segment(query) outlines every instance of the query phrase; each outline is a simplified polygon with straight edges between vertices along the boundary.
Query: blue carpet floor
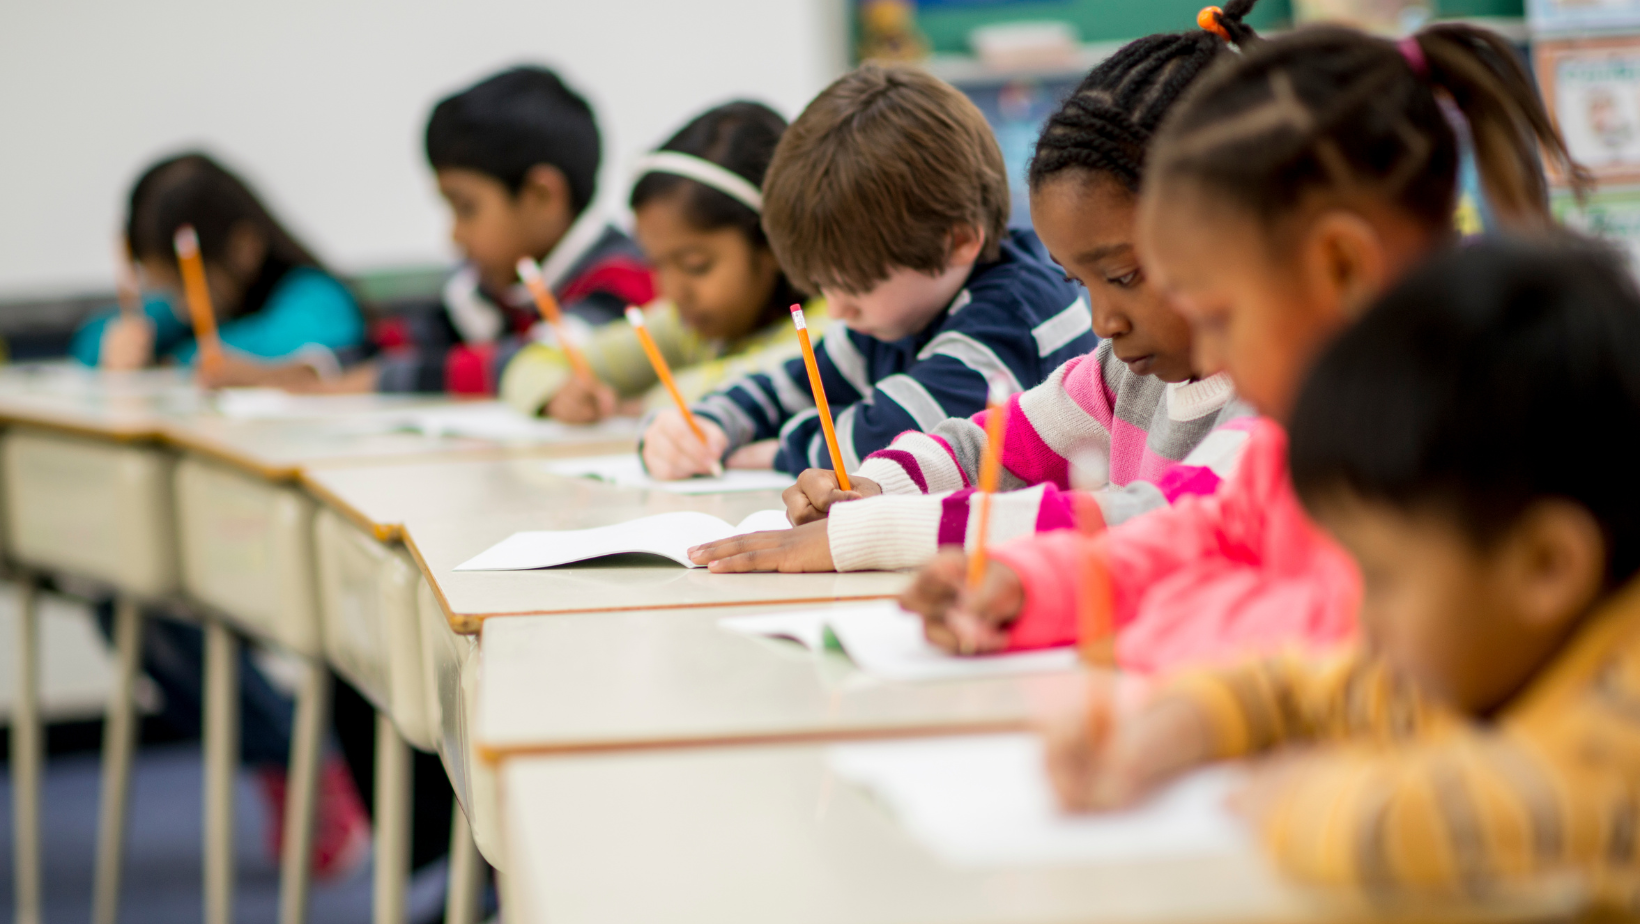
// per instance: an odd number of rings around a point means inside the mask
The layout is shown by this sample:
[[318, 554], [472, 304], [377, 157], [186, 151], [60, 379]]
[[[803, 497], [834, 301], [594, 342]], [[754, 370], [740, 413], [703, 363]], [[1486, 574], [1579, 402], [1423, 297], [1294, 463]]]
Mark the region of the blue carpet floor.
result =
[[[140, 749], [132, 783], [132, 802], [119, 921], [123, 924], [190, 924], [202, 921], [202, 765], [198, 744], [174, 744]], [[96, 754], [76, 754], [51, 759], [46, 766], [42, 815], [44, 862], [44, 924], [84, 924], [90, 916], [100, 770]], [[236, 923], [258, 924], [277, 920], [277, 867], [268, 853], [265, 813], [259, 795], [248, 777], [240, 778], [236, 803], [237, 833]], [[368, 861], [343, 881], [314, 884], [311, 906], [312, 924], [367, 924], [370, 919], [371, 878]], [[12, 800], [8, 770], [0, 766], [0, 921], [10, 921], [13, 909]], [[412, 882], [409, 901], [411, 921], [434, 920], [442, 911], [445, 868], [441, 861], [422, 868]]]

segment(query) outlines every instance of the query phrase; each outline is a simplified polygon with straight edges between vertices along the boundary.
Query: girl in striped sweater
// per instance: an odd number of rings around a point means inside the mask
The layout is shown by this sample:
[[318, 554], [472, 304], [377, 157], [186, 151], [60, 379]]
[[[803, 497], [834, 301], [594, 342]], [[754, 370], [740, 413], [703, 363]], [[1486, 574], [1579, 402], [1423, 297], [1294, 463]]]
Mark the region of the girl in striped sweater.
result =
[[[1132, 43], [1093, 70], [1045, 126], [1029, 169], [1033, 225], [1057, 263], [1086, 289], [1100, 346], [1059, 366], [1041, 385], [1009, 398], [1010, 421], [1002, 453], [1002, 493], [993, 504], [990, 540], [1076, 525], [1079, 515], [1074, 487], [1106, 486], [1082, 503], [1082, 518], [1115, 523], [1189, 493], [1210, 493], [1232, 468], [1246, 433], [1222, 423], [1247, 414], [1224, 375], [1201, 377], [1192, 361], [1189, 326], [1146, 281], [1133, 247], [1134, 217], [1146, 146], [1162, 119], [1195, 77], [1228, 51], [1215, 35], [1199, 32], [1155, 35]], [[941, 545], [971, 542], [969, 512], [989, 411], [951, 418], [926, 431], [906, 431], [850, 472], [853, 492], [842, 492], [830, 469], [807, 469], [786, 496], [793, 530], [751, 534], [700, 547], [693, 555], [715, 571], [892, 569], [924, 565]], [[1247, 1], [1226, 14], [1237, 20], [1253, 5]]]

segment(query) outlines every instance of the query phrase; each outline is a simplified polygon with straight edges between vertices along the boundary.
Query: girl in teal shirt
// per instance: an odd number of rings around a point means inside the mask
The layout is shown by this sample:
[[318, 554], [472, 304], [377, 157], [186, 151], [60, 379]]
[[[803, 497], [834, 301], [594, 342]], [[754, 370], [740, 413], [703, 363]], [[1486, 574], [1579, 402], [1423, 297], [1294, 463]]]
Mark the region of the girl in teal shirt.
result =
[[201, 370], [202, 384], [213, 386], [299, 384], [298, 380], [330, 377], [363, 350], [366, 328], [356, 299], [271, 214], [241, 180], [204, 154], [190, 153], [162, 161], [143, 174], [132, 190], [124, 237], [150, 295], [143, 304], [143, 317], [124, 319], [115, 310], [99, 314], [80, 326], [69, 349], [83, 363], [110, 369], [132, 369], [163, 362], [193, 363], [196, 348], [171, 241], [178, 227], [190, 223], [197, 231], [226, 360], [207, 375]]

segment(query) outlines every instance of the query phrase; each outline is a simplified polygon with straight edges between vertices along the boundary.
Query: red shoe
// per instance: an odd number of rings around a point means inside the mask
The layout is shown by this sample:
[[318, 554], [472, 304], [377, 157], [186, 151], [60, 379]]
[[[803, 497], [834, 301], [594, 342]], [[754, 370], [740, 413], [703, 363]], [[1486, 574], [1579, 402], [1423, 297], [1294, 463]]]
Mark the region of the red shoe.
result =
[[[321, 765], [318, 783], [318, 800], [312, 848], [312, 873], [317, 882], [342, 879], [357, 869], [371, 853], [371, 826], [360, 796], [345, 763], [337, 756], [328, 756]], [[276, 863], [282, 856], [285, 808], [288, 785], [286, 771], [268, 767], [258, 772], [258, 778], [268, 808], [269, 822], [269, 850]]]

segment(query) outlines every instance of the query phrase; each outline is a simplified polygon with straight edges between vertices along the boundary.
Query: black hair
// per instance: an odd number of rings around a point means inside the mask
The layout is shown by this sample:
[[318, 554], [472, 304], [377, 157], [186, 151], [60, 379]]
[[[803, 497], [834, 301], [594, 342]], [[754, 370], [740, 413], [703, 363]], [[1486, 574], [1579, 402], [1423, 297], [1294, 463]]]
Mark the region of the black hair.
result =
[[1491, 240], [1451, 251], [1410, 274], [1322, 355], [1297, 401], [1290, 428], [1291, 473], [1299, 494], [1310, 508], [1340, 494], [1453, 516], [1481, 548], [1503, 534], [1537, 499], [1564, 498], [1587, 508], [1606, 533], [1608, 583], [1615, 587], [1640, 569], [1640, 481], [1633, 476], [1632, 442], [1640, 426], [1640, 293], [1620, 260], [1605, 247], [1565, 236], [1548, 241]]
[[138, 261], [174, 261], [174, 234], [181, 225], [192, 225], [197, 233], [203, 260], [222, 263], [234, 228], [248, 226], [262, 238], [267, 249], [262, 266], [251, 281], [234, 315], [247, 314], [259, 309], [281, 277], [292, 268], [303, 266], [326, 270], [317, 258], [276, 220], [243, 180], [204, 153], [190, 152], [162, 160], [146, 169], [131, 190], [124, 235], [131, 254]]
[[[776, 147], [787, 126], [786, 119], [764, 104], [747, 101], [734, 101], [716, 107], [694, 118], [657, 149], [688, 154], [715, 164], [761, 188]], [[634, 212], [647, 203], [675, 197], [688, 224], [703, 232], [732, 227], [741, 233], [754, 248], [771, 249], [758, 212], [734, 197], [694, 180], [665, 172], [650, 172], [639, 178], [632, 190], [629, 203]], [[773, 319], [781, 318], [788, 306], [803, 299], [782, 271], [770, 296], [767, 312]]]
[[[1028, 168], [1028, 182], [1033, 189], [1049, 178], [1071, 168], [1107, 174], [1135, 195], [1139, 190], [1148, 148], [1165, 115], [1200, 74], [1229, 51], [1224, 40], [1213, 33], [1200, 29], [1186, 32], [1155, 34], [1129, 43], [1093, 69], [1047, 120]], [[1218, 16], [1218, 21], [1240, 48], [1258, 41], [1256, 33], [1243, 22], [1256, 0], [1231, 0]]]
[[[767, 106], [756, 102], [736, 101], [713, 108], [692, 120], [657, 149], [688, 154], [718, 165], [761, 189], [770, 160], [787, 124], [784, 118]], [[737, 199], [711, 187], [688, 178], [658, 171], [644, 174], [632, 188], [629, 206], [635, 211], [647, 202], [677, 195], [687, 222], [705, 232], [727, 227], [740, 229], [753, 244], [766, 249], [768, 244], [759, 213]]]
[[1164, 124], [1154, 149], [1152, 179], [1160, 189], [1188, 180], [1246, 208], [1267, 224], [1292, 213], [1304, 196], [1314, 190], [1363, 191], [1386, 197], [1431, 229], [1451, 229], [1457, 191], [1458, 141], [1436, 94], [1445, 95], [1461, 110], [1472, 138], [1483, 189], [1500, 222], [1517, 229], [1548, 227], [1547, 187], [1539, 154], [1544, 151], [1578, 184], [1585, 173], [1573, 162], [1512, 46], [1493, 32], [1466, 24], [1440, 23], [1421, 30], [1403, 45], [1340, 26], [1311, 26], [1253, 45], [1243, 56], [1224, 62], [1195, 84]]
[[530, 168], [543, 164], [557, 168], [566, 177], [574, 213], [580, 214], [594, 198], [601, 155], [601, 139], [592, 109], [585, 99], [565, 85], [557, 74], [543, 67], [523, 66], [503, 71], [437, 103], [426, 126], [425, 145], [428, 161], [435, 170], [450, 168], [473, 170], [502, 182], [513, 195], [521, 189]]

